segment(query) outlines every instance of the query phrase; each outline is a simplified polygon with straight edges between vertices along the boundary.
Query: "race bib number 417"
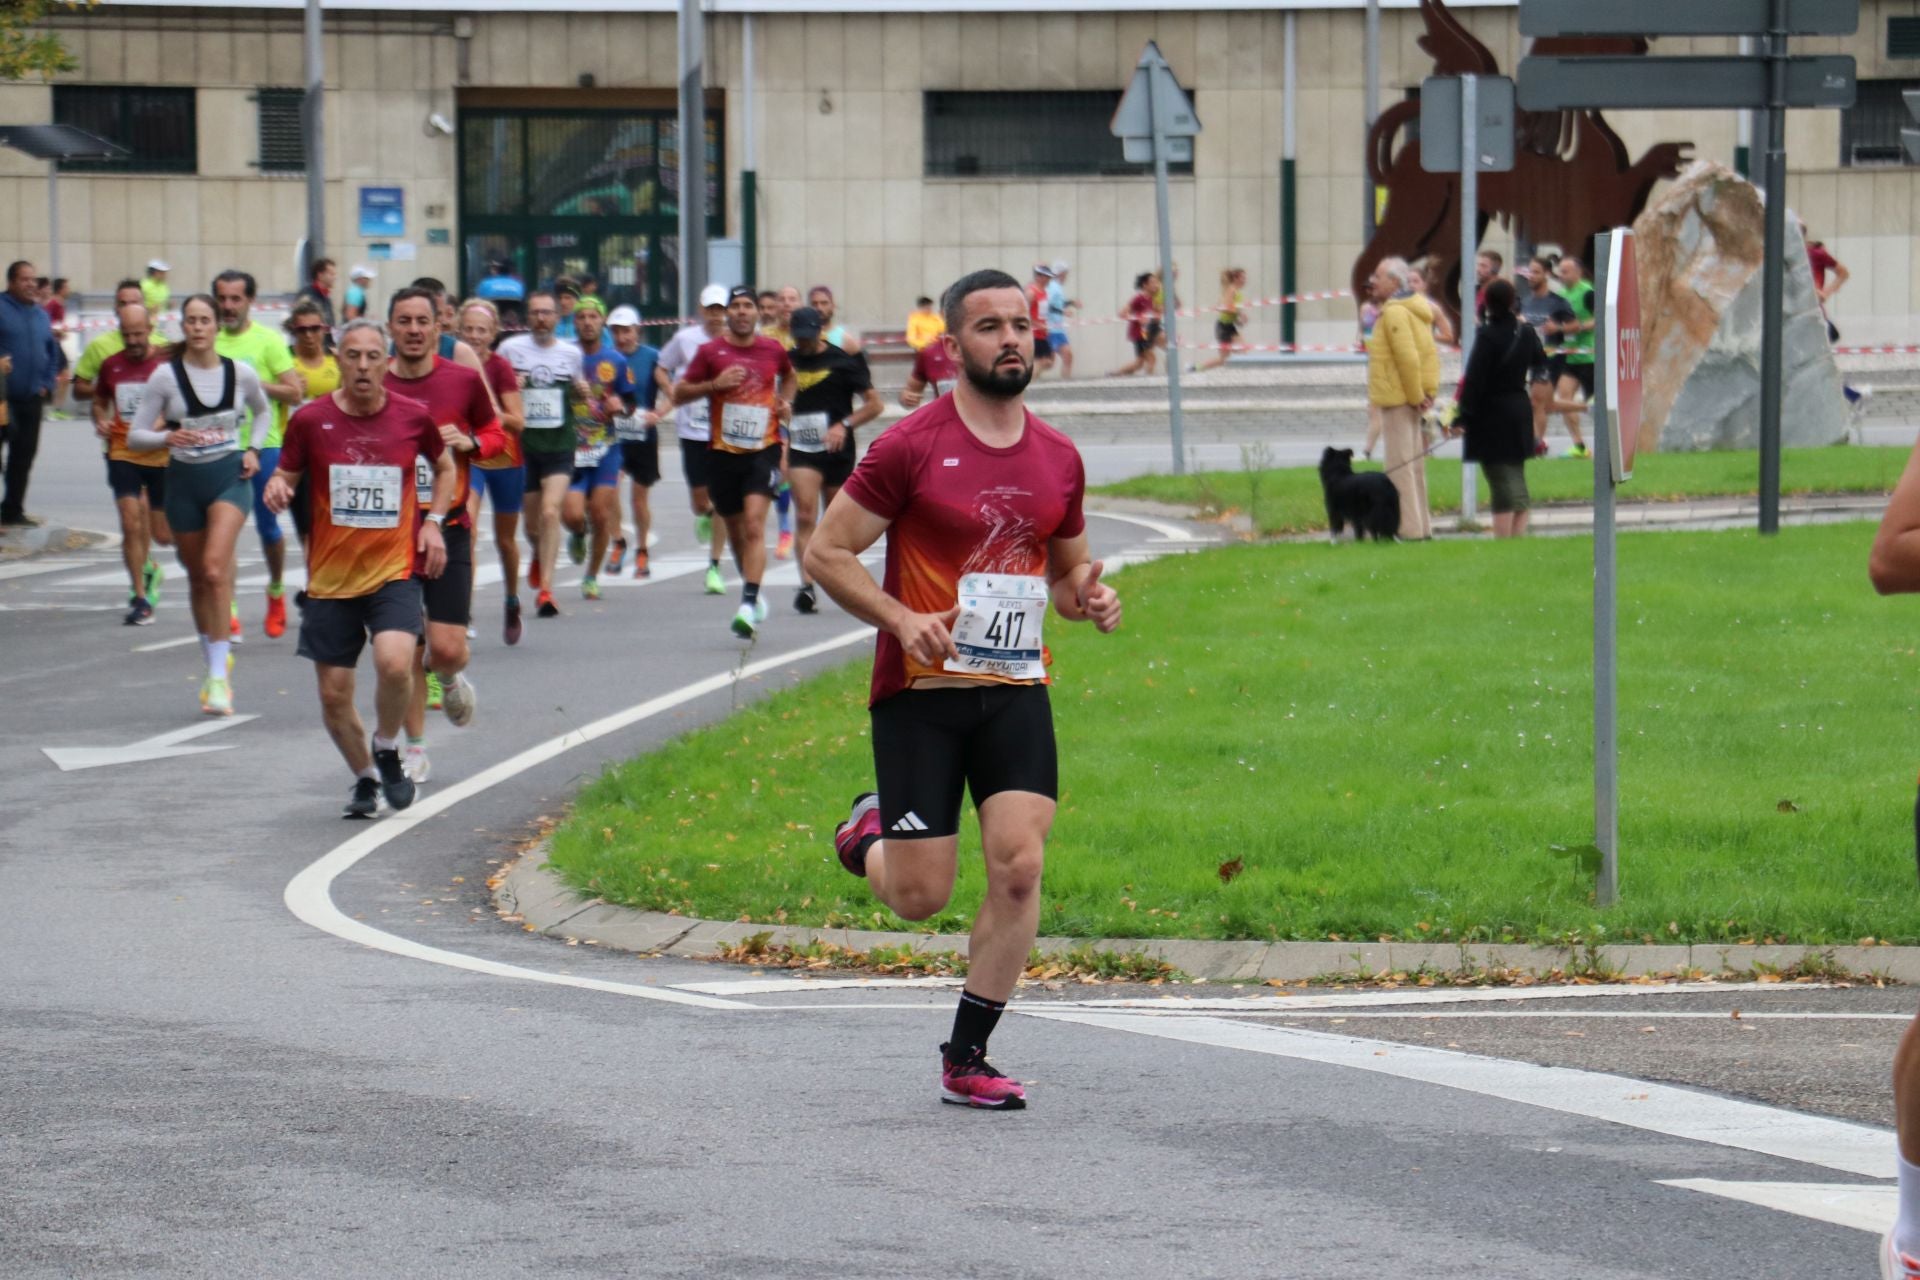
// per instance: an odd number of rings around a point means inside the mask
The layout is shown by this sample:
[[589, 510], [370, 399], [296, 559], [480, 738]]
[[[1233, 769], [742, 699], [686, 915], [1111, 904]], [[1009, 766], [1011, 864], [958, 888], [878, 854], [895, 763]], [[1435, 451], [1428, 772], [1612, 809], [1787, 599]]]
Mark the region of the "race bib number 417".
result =
[[958, 593], [959, 615], [951, 632], [959, 657], [946, 659], [944, 669], [952, 674], [993, 676], [1011, 680], [1039, 680], [1045, 678], [1042, 627], [1050, 595], [1045, 577], [1033, 575], [968, 574], [962, 577]]

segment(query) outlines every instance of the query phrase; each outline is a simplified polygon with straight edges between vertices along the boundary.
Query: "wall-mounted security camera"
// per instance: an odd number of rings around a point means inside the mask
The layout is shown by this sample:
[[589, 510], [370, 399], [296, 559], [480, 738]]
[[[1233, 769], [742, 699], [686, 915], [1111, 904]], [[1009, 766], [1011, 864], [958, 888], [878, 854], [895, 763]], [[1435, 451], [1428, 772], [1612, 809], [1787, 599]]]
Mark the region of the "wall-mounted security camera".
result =
[[429, 136], [436, 134], [444, 136], [451, 136], [454, 132], [454, 127], [451, 121], [444, 115], [438, 112], [431, 112], [426, 121], [426, 131]]

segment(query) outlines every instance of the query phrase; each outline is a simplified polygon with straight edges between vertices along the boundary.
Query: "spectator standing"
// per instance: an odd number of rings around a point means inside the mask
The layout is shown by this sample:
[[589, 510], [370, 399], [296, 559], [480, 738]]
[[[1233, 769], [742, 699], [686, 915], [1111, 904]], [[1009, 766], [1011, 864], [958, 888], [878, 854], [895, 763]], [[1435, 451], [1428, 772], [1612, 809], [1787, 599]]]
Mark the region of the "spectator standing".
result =
[[1522, 536], [1528, 526], [1530, 505], [1524, 471], [1525, 462], [1533, 455], [1535, 438], [1530, 386], [1536, 374], [1544, 378], [1546, 359], [1539, 336], [1517, 316], [1517, 293], [1509, 282], [1495, 278], [1483, 291], [1485, 322], [1477, 337], [1460, 386], [1457, 430], [1465, 433], [1463, 458], [1479, 464], [1490, 488], [1495, 538]]
[[166, 279], [171, 266], [165, 261], [157, 258], [149, 261], [145, 275], [140, 282], [143, 298], [149, 308], [154, 325], [158, 326], [172, 293]]
[[50, 411], [57, 417], [64, 416], [58, 408], [66, 399], [72, 375], [72, 367], [81, 354], [77, 332], [69, 323], [67, 307], [70, 291], [70, 281], [63, 277], [56, 277], [49, 282], [43, 294], [42, 305], [47, 312], [60, 356], [60, 362], [56, 382], [56, 390]]
[[1475, 266], [1476, 282], [1475, 315], [1483, 317], [1485, 312], [1485, 294], [1488, 286], [1495, 280], [1500, 278], [1504, 265], [1504, 258], [1499, 252], [1492, 250], [1483, 250], [1477, 254]]
[[1401, 258], [1387, 258], [1376, 268], [1369, 285], [1381, 311], [1368, 344], [1368, 403], [1376, 406], [1384, 439], [1386, 472], [1400, 497], [1400, 539], [1423, 540], [1431, 538], [1424, 455], [1421, 449], [1420, 417], [1432, 406], [1439, 389], [1440, 359], [1433, 335], [1433, 311], [1427, 299], [1412, 291], [1412, 268]]
[[35, 270], [30, 262], [16, 260], [8, 268], [6, 293], [0, 296], [0, 359], [11, 360], [6, 382], [8, 421], [0, 441], [5, 447], [4, 492], [0, 497], [0, 526], [32, 524], [25, 511], [25, 495], [38, 446], [43, 413], [53, 391], [61, 361], [48, 312], [38, 304]]
[[917, 299], [914, 310], [908, 317], [906, 329], [906, 342], [913, 351], [918, 352], [937, 341], [946, 329], [945, 320], [936, 312], [933, 298], [922, 296]]
[[1432, 333], [1437, 343], [1450, 346], [1454, 344], [1456, 337], [1453, 327], [1443, 308], [1434, 300], [1431, 290], [1434, 282], [1430, 277], [1435, 268], [1434, 259], [1430, 256], [1421, 259], [1411, 265], [1410, 283], [1415, 293], [1428, 301], [1433, 317]]

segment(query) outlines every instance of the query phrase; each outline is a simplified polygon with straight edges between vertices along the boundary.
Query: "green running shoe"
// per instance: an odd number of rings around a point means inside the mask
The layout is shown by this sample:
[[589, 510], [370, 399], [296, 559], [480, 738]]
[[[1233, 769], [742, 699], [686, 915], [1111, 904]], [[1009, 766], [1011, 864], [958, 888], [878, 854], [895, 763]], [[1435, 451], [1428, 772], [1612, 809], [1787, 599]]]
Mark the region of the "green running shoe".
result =
[[725, 593], [725, 586], [720, 571], [717, 566], [710, 566], [705, 575], [704, 586], [705, 593], [711, 595], [720, 595]]
[[581, 589], [583, 598], [590, 601], [596, 601], [601, 599], [602, 593], [596, 577], [589, 576], [584, 578], [581, 583]]
[[568, 546], [568, 554], [571, 562], [576, 565], [584, 562], [587, 547], [586, 536], [581, 533], [574, 533], [569, 535]]
[[157, 605], [160, 599], [164, 577], [163, 571], [157, 563], [149, 558], [143, 569], [143, 589], [141, 594], [150, 605]]
[[444, 693], [443, 688], [438, 675], [430, 671], [426, 675], [427, 700], [426, 704], [427, 710], [439, 710], [443, 707]]

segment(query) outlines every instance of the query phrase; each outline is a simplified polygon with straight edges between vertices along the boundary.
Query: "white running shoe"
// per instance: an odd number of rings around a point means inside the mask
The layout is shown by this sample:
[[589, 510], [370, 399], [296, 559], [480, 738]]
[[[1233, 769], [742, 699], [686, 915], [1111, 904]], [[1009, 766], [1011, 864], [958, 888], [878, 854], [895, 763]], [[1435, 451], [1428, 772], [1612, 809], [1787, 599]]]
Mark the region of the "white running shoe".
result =
[[770, 607], [764, 595], [756, 598], [753, 606], [754, 612], [755, 625], [766, 622], [770, 612]]
[[416, 784], [423, 783], [428, 780], [431, 766], [425, 746], [408, 744], [403, 750], [402, 766], [406, 777]]
[[454, 676], [450, 682], [443, 682], [443, 708], [448, 719], [457, 727], [465, 727], [472, 721], [477, 705], [477, 695], [474, 687], [461, 672]]
[[759, 618], [754, 605], [742, 603], [730, 623], [730, 628], [735, 635], [743, 639], [752, 639], [755, 635]]
[[1893, 1231], [1890, 1227], [1882, 1237], [1878, 1253], [1880, 1277], [1884, 1280], [1920, 1280], [1920, 1260], [1899, 1251], [1894, 1244]]

